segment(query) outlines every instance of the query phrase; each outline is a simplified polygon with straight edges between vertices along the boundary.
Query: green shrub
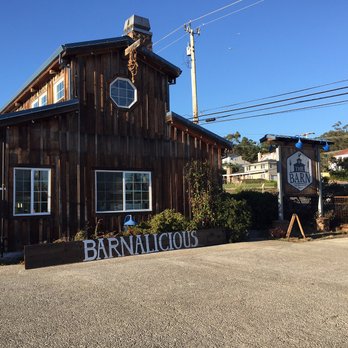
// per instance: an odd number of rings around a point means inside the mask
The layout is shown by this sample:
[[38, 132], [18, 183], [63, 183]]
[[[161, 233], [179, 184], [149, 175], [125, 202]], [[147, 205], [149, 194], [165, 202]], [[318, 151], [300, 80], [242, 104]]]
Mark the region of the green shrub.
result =
[[122, 234], [127, 235], [132, 235], [147, 234], [151, 234], [152, 232], [153, 231], [149, 228], [147, 228], [137, 225], [136, 226], [132, 226], [128, 227], [127, 231]]
[[327, 178], [322, 178], [323, 190], [323, 194], [324, 198], [332, 197], [337, 195], [338, 196], [342, 195], [343, 196], [348, 195], [348, 185], [346, 184], [340, 184]]
[[81, 241], [87, 239], [88, 239], [88, 234], [86, 230], [81, 230], [79, 231], [78, 231], [74, 237], [74, 241]]
[[251, 211], [252, 216], [252, 220], [251, 229], [265, 229], [269, 227], [272, 223], [272, 221], [276, 220], [278, 216], [278, 200], [277, 195], [267, 192], [262, 193], [254, 191], [242, 191], [232, 196], [238, 200], [245, 200], [247, 204]]
[[156, 215], [150, 219], [148, 223], [150, 227], [152, 233], [181, 231], [186, 230], [188, 223], [183, 215], [174, 211], [175, 210], [167, 209]]
[[276, 181], [270, 181], [265, 179], [259, 178], [257, 179], [245, 179], [241, 182], [247, 184], [256, 184], [269, 183], [273, 183]]
[[233, 195], [226, 193], [221, 195], [218, 200], [218, 208], [216, 214], [216, 222], [217, 226], [224, 228], [228, 233], [228, 238], [230, 242], [234, 242], [239, 241], [246, 239], [248, 234], [248, 230], [251, 226], [252, 218], [251, 212], [245, 200], [240, 200], [238, 201], [231, 196]]
[[197, 228], [206, 228], [215, 226], [216, 197], [218, 197], [222, 191], [222, 183], [220, 179], [222, 177], [219, 172], [206, 161], [191, 161], [185, 167], [185, 178], [187, 186], [187, 190], [189, 197], [190, 206], [192, 215], [192, 219]]

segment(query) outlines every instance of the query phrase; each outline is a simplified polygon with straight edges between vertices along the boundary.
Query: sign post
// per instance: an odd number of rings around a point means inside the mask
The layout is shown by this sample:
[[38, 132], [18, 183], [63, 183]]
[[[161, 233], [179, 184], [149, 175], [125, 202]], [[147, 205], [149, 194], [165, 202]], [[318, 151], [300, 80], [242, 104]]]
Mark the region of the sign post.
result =
[[313, 198], [318, 198], [318, 213], [320, 217], [323, 213], [323, 205], [320, 160], [320, 147], [328, 152], [329, 144], [334, 144], [325, 140], [320, 140], [287, 136], [268, 134], [259, 140], [261, 143], [266, 142], [271, 146], [276, 148], [277, 157], [278, 173], [277, 177], [278, 181], [278, 189], [279, 193], [278, 200], [278, 214], [279, 220], [284, 220], [285, 216], [291, 217], [293, 212], [285, 212], [285, 206], [284, 201], [287, 199], [300, 198], [306, 198], [302, 201], [308, 202]]
[[277, 179], [278, 193], [279, 191], [278, 198], [278, 219], [281, 221], [285, 220], [284, 219], [284, 214], [283, 195], [282, 173], [280, 161], [281, 159], [281, 148], [279, 147], [276, 148], [277, 168]]

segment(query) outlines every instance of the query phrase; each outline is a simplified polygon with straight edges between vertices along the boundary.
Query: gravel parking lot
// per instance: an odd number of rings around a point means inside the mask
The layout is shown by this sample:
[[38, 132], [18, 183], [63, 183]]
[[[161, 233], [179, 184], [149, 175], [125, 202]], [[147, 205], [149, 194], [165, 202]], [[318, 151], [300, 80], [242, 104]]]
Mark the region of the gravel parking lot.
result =
[[0, 347], [241, 347], [348, 347], [348, 238], [337, 239], [292, 243], [276, 241], [250, 242], [113, 259], [26, 271], [22, 265], [0, 267]]

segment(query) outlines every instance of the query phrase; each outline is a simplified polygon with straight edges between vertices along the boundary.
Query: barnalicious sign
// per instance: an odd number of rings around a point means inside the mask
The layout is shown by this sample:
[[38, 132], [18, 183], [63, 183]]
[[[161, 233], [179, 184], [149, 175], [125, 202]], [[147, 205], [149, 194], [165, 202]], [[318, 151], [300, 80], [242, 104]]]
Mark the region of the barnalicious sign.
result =
[[311, 159], [301, 152], [298, 151], [287, 158], [287, 180], [290, 185], [294, 187], [298, 190], [301, 191], [308, 187], [308, 186], [312, 184], [313, 180], [312, 171], [312, 163]]
[[187, 248], [194, 248], [198, 246], [198, 239], [196, 235], [196, 231], [190, 232], [173, 232], [158, 234], [151, 234], [123, 237], [102, 238], [95, 240], [84, 240], [84, 257], [83, 261], [90, 261], [116, 257], [122, 257], [126, 255], [133, 255], [153, 253], [155, 252], [173, 250]]
[[101, 238], [93, 240], [76, 241], [59, 243], [52, 243], [31, 245], [25, 246], [24, 253], [25, 268], [27, 269], [87, 261], [91, 261], [133, 255], [145, 254], [182, 249], [201, 247], [226, 243], [227, 240], [225, 231], [221, 229], [206, 229], [208, 230], [169, 232], [157, 234], [135, 235], [107, 238]]

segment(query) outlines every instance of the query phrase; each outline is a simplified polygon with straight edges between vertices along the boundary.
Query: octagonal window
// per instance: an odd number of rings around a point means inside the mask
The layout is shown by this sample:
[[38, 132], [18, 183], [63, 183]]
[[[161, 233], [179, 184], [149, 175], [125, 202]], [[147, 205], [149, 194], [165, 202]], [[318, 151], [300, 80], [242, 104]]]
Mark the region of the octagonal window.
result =
[[123, 78], [118, 77], [110, 85], [110, 97], [118, 107], [125, 108], [130, 108], [136, 103], [137, 99], [137, 92], [136, 88], [130, 80]]

